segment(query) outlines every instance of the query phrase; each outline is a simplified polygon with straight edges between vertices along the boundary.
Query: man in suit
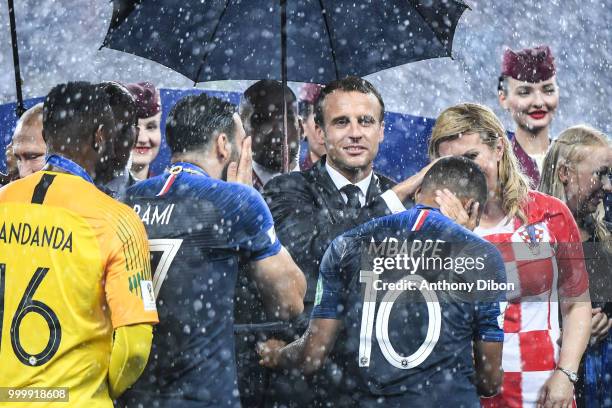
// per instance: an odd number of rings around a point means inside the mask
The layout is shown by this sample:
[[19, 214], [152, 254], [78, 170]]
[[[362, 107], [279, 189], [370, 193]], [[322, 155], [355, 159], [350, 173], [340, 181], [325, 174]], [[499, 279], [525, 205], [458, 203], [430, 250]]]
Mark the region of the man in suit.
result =
[[[298, 115], [297, 98], [291, 89], [274, 80], [259, 80], [245, 90], [240, 102], [239, 113], [247, 135], [251, 136], [252, 144], [252, 186], [261, 193], [268, 182], [283, 173], [282, 147], [283, 135], [283, 92], [287, 103], [287, 139], [289, 151], [289, 171], [299, 171], [299, 144], [302, 132], [302, 125]], [[272, 336], [278, 336], [285, 332], [287, 325], [276, 316], [267, 314], [260, 292], [255, 282], [250, 277], [248, 263], [243, 263], [239, 273], [235, 292], [234, 311], [235, 323], [234, 327], [237, 362], [237, 373], [241, 404], [246, 407], [263, 407], [265, 402], [265, 390], [269, 381], [269, 371], [259, 365], [255, 346], [257, 342]]]
[[264, 189], [264, 196], [273, 215], [279, 237], [307, 276], [308, 281], [307, 302], [313, 302], [320, 261], [327, 247], [332, 240], [351, 228], [375, 218], [404, 210], [412, 205], [411, 197], [418, 187], [426, 169], [397, 185], [391, 179], [373, 171], [373, 163], [384, 136], [384, 102], [376, 88], [366, 80], [356, 77], [349, 77], [329, 83], [324, 87], [315, 106], [316, 130], [325, 142], [327, 153], [309, 170], [281, 175], [270, 181]]
[[[283, 172], [282, 148], [283, 134], [283, 87], [280, 82], [273, 80], [260, 80], [249, 87], [242, 96], [239, 108], [239, 112], [245, 128], [246, 134], [252, 137], [253, 165], [253, 187], [262, 192], [264, 187], [270, 180]], [[289, 171], [299, 171], [299, 145], [302, 135], [302, 124], [298, 114], [297, 99], [291, 88], [285, 87], [284, 90], [287, 103], [287, 137], [289, 153]]]
[[[405, 210], [413, 204], [412, 197], [429, 166], [410, 178], [396, 185], [391, 179], [373, 171], [373, 163], [384, 136], [384, 103], [380, 94], [373, 85], [363, 78], [348, 77], [328, 83], [323, 89], [315, 105], [315, 116], [316, 130], [325, 142], [327, 153], [309, 170], [281, 175], [273, 179], [265, 186], [264, 196], [273, 216], [278, 236], [307, 277], [307, 292], [304, 300], [305, 310], [302, 321], [296, 323], [298, 331], [305, 329], [316, 291], [319, 264], [327, 247], [333, 239], [356, 226], [377, 217]], [[332, 361], [318, 378], [314, 378], [310, 384], [311, 391], [301, 394], [294, 388], [289, 395], [278, 395], [283, 386], [271, 387], [273, 397], [283, 403], [317, 393], [314, 397], [319, 402], [305, 401], [309, 405], [316, 405], [323, 400], [333, 401], [336, 406], [350, 405], [350, 398], [340, 392], [337, 382], [343, 375]], [[294, 383], [299, 383], [299, 379], [290, 379]]]

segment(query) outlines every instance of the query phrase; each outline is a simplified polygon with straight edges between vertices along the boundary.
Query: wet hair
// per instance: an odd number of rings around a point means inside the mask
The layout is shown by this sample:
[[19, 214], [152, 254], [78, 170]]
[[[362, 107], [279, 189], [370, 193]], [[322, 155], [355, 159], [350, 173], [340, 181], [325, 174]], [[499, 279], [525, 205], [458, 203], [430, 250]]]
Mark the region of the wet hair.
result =
[[[269, 93], [274, 93], [282, 96], [283, 88], [281, 82], [274, 80], [259, 80], [245, 90], [241, 98], [239, 106], [239, 110], [242, 121], [247, 124], [254, 109], [253, 105], [258, 97], [262, 97]], [[297, 102], [296, 94], [287, 86], [285, 89], [288, 105]], [[282, 110], [282, 98], [279, 102]]]
[[480, 210], [484, 209], [488, 196], [486, 177], [478, 165], [470, 159], [458, 156], [443, 158], [436, 162], [427, 172], [424, 176], [421, 186], [422, 191], [433, 192], [437, 190], [446, 188], [452, 192], [460, 199], [472, 199], [479, 203]]
[[100, 87], [108, 96], [116, 127], [114, 149], [115, 147], [115, 157], [111, 165], [96, 170], [96, 174], [102, 174], [106, 171], [113, 171], [123, 170], [128, 164], [131, 156], [130, 152], [136, 142], [138, 134], [133, 126], [138, 126], [138, 120], [136, 100], [128, 88], [120, 83], [112, 81], [99, 83]]
[[368, 81], [362, 78], [355, 76], [348, 76], [339, 80], [335, 80], [325, 85], [316, 101], [314, 111], [314, 117], [315, 123], [322, 128], [324, 124], [324, 105], [326, 97], [335, 91], [350, 92], [359, 92], [365, 94], [373, 94], [379, 102], [381, 110], [379, 120], [382, 122], [384, 118], [384, 102], [378, 90]]
[[[564, 186], [559, 177], [559, 169], [563, 166], [571, 166], [580, 163], [588, 156], [591, 147], [609, 147], [610, 143], [605, 134], [587, 125], [577, 125], [564, 130], [552, 144], [545, 157], [539, 187], [539, 191], [557, 198], [564, 202], [568, 202]], [[592, 225], [595, 235], [599, 241], [608, 243], [608, 250], [612, 249], [612, 237], [605, 224], [604, 219], [603, 203], [594, 214], [589, 214], [588, 222]], [[577, 220], [579, 224], [586, 220]]]
[[138, 121], [136, 99], [129, 90], [129, 89], [120, 83], [112, 81], [109, 81], [98, 84], [109, 97], [109, 103], [115, 119], [116, 123], [137, 125]]
[[480, 135], [480, 140], [491, 149], [495, 149], [500, 143], [502, 147], [502, 156], [498, 166], [498, 174], [499, 194], [501, 198], [503, 213], [511, 218], [516, 216], [526, 223], [526, 218], [523, 208], [527, 201], [529, 188], [527, 179], [520, 169], [518, 162], [511, 148], [503, 126], [492, 110], [482, 105], [471, 103], [463, 103], [448, 108], [441, 113], [436, 120], [429, 143], [429, 156], [432, 160], [439, 157], [439, 147], [442, 142], [454, 140], [465, 134], [476, 133]]
[[43, 137], [48, 145], [55, 146], [67, 146], [77, 144], [91, 143], [97, 130], [102, 126], [110, 132], [114, 125], [114, 119], [110, 108], [108, 95], [97, 85], [86, 82], [69, 82], [54, 86], [45, 98], [43, 109]]
[[203, 148], [208, 148], [219, 133], [225, 133], [231, 143], [235, 134], [233, 115], [235, 108], [232, 104], [216, 97], [212, 97], [204, 93], [197, 95], [190, 95], [181, 99], [174, 105], [169, 114], [166, 123], [166, 141], [173, 154], [189, 152]]

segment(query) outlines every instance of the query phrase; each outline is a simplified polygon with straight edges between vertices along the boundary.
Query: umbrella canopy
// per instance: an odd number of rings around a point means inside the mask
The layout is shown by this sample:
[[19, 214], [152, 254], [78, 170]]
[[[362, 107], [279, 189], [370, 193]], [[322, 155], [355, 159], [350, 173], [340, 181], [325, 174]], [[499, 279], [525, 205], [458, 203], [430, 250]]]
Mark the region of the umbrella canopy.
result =
[[[349, 75], [363, 76], [385, 69], [415, 61], [451, 55], [452, 41], [456, 25], [467, 5], [457, 0], [354, 1], [350, 0], [293, 0], [286, 3], [286, 19], [281, 19], [285, 0], [114, 0], [114, 13], [103, 46], [137, 55], [160, 63], [197, 82], [233, 79], [273, 79], [323, 83]], [[283, 60], [282, 40], [283, 24], [286, 24], [286, 58]], [[286, 62], [287, 76], [281, 75], [283, 62]]]

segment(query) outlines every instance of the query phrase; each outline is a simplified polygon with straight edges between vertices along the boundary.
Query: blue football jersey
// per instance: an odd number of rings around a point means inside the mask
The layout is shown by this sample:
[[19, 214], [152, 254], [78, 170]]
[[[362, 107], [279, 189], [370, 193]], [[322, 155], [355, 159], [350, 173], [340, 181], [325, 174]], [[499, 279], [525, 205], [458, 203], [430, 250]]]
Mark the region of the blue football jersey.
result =
[[479, 407], [479, 397], [471, 380], [474, 374], [473, 341], [503, 342], [503, 314], [506, 305], [503, 287], [506, 282], [504, 264], [500, 254], [494, 246], [440, 213], [438, 209], [418, 205], [408, 211], [376, 219], [352, 230], [335, 239], [325, 253], [321, 266], [312, 319], [342, 319], [344, 333], [338, 339], [336, 345], [346, 357], [346, 371], [353, 377], [359, 401], [362, 406], [434, 406]]
[[233, 302], [239, 259], [250, 261], [263, 259], [278, 253], [282, 247], [275, 235], [272, 217], [261, 195], [251, 187], [210, 178], [202, 169], [187, 163], [176, 163], [169, 172], [136, 184], [127, 190], [126, 201], [140, 217], [147, 230], [152, 257], [153, 283], [157, 301], [160, 323], [155, 329], [152, 349], [145, 372], [134, 386], [123, 395], [120, 402], [121, 406], [214, 407], [239, 407], [239, 398], [236, 380], [233, 326]]

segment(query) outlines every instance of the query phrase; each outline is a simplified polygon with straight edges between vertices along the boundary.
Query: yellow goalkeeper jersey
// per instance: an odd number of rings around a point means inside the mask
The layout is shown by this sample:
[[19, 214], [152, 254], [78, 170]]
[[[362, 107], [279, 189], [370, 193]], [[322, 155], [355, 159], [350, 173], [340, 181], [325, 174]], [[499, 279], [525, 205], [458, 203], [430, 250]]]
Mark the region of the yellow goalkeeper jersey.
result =
[[[141, 323], [154, 323], [158, 321], [151, 280], [150, 259], [146, 233], [137, 215], [128, 207], [105, 195], [91, 183], [78, 176], [64, 173], [42, 171], [0, 188], [0, 406], [112, 407], [107, 384], [108, 369], [114, 328]], [[68, 392], [68, 402], [13, 402], [16, 395], [24, 397], [23, 390], [31, 390], [37, 387], [65, 387]], [[42, 398], [39, 390], [31, 397], [38, 401]]]

